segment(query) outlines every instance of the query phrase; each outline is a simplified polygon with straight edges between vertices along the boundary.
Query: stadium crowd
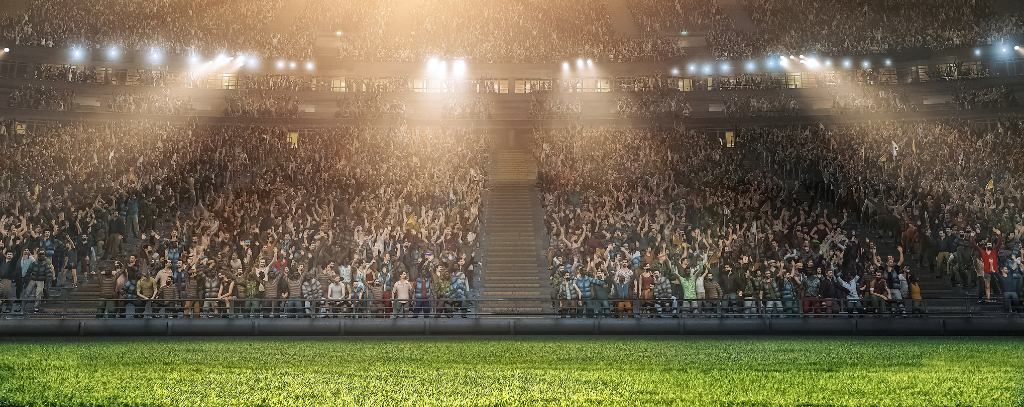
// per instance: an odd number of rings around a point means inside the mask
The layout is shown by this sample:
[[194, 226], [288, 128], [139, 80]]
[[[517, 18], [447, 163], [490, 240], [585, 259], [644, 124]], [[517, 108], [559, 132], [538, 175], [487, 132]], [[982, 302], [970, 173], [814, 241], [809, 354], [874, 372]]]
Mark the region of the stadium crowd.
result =
[[968, 89], [962, 84], [952, 89], [952, 101], [960, 110], [990, 107], [1010, 107], [1018, 105], [1018, 101], [1012, 87], [1003, 85], [976, 89]]
[[285, 94], [273, 94], [262, 91], [252, 91], [248, 92], [236, 92], [227, 97], [227, 105], [224, 116], [259, 117], [297, 117], [299, 113], [299, 101], [297, 96]]
[[187, 115], [191, 113], [193, 108], [191, 98], [189, 97], [171, 96], [169, 89], [165, 89], [159, 94], [152, 92], [141, 93], [119, 92], [114, 94], [112, 100], [108, 102], [107, 109], [108, 112], [139, 114], [178, 115]]
[[433, 301], [414, 308], [422, 313], [454, 313], [464, 309], [472, 279], [487, 137], [462, 128], [360, 127], [325, 128], [294, 136], [279, 127], [170, 125], [143, 121], [124, 121], [92, 126], [82, 124], [49, 127], [37, 132], [4, 138], [1, 240], [5, 257], [0, 263], [1, 301], [4, 313], [39, 311], [44, 301], [68, 280], [77, 286], [81, 274], [98, 281], [102, 300], [97, 309], [97, 317], [144, 316], [160, 311], [169, 316], [219, 315], [314, 316], [333, 310], [380, 316], [411, 311], [411, 298]]
[[1024, 13], [995, 12], [996, 1], [958, 0], [940, 3], [921, 0], [866, 3], [852, 1], [824, 2], [817, 0], [745, 0], [741, 2], [754, 27], [740, 27], [717, 2], [686, 0], [641, 0], [630, 3], [635, 22], [642, 34], [650, 37], [683, 33], [705, 34], [715, 58], [736, 60], [777, 55], [813, 54], [824, 55], [861, 55], [923, 49], [940, 49], [994, 44], [1004, 40], [1024, 38], [1024, 27], [1021, 23]]
[[563, 99], [554, 97], [540, 96], [533, 96], [531, 99], [531, 105], [529, 115], [530, 119], [580, 119], [582, 116], [582, 101], [577, 98], [573, 99]]
[[606, 4], [599, 0], [571, 1], [519, 0], [507, 3], [430, 0], [418, 2], [412, 10], [411, 30], [398, 32], [391, 26], [396, 0], [363, 1], [317, 0], [306, 2], [291, 21], [277, 21], [285, 5], [282, 0], [185, 2], [177, 0], [156, 4], [107, 0], [53, 1], [32, 0], [24, 11], [9, 13], [0, 18], [0, 37], [16, 45], [88, 49], [103, 53], [115, 46], [115, 53], [138, 52], [144, 55], [212, 55], [223, 53], [271, 58], [309, 59], [317, 39], [330, 33], [337, 37], [340, 58], [367, 61], [425, 61], [431, 58], [458, 59], [482, 62], [550, 63], [582, 57], [600, 61], [646, 61], [679, 58], [684, 52], [676, 37], [683, 33], [705, 34], [715, 58], [737, 60], [783, 54], [851, 55], [986, 45], [1024, 37], [1024, 13], [997, 12], [995, 0], [954, 0], [940, 4], [924, 0], [902, 1], [891, 0], [870, 4], [847, 0], [825, 3], [819, 0], [743, 0], [742, 5], [752, 21], [739, 24], [716, 2], [687, 0], [638, 0], [627, 4], [639, 34], [636, 38], [613, 30]]
[[353, 95], [348, 95], [337, 100], [337, 108], [336, 117], [343, 118], [400, 118], [405, 116], [406, 109], [404, 99], [401, 98], [390, 100], [385, 99], [381, 93], [357, 93]]
[[19, 88], [8, 97], [7, 107], [38, 109], [66, 111], [75, 109], [75, 92], [65, 89], [59, 90], [53, 87], [31, 85], [27, 85]]
[[470, 98], [453, 96], [450, 96], [445, 98], [442, 104], [441, 117], [447, 119], [488, 119], [493, 117], [495, 103], [491, 100], [481, 97], [474, 97]]
[[617, 109], [618, 115], [622, 118], [637, 118], [641, 119], [658, 118], [685, 118], [690, 116], [691, 108], [683, 93], [678, 91], [666, 91], [661, 93], [651, 94], [643, 94], [638, 97], [622, 97], [617, 99]]
[[[1019, 208], [1018, 153], [1005, 154], [1024, 141], [1024, 121], [1011, 117], [999, 132], [973, 133], [963, 123], [881, 123], [840, 128], [750, 129], [740, 136], [751, 154], [766, 167], [754, 172], [744, 171], [737, 153], [728, 149], [724, 140], [681, 128], [623, 129], [577, 127], [538, 132], [538, 151], [549, 235], [553, 305], [565, 315], [649, 314], [656, 316], [687, 314], [874, 314], [927, 312], [921, 293], [922, 278], [943, 279], [966, 290], [976, 290], [979, 303], [1003, 302], [1007, 311], [1020, 312], [1021, 276], [1020, 236], [1024, 229], [1024, 213]], [[878, 235], [865, 237], [843, 227], [853, 220], [867, 225]], [[898, 251], [879, 254], [894, 244]]]

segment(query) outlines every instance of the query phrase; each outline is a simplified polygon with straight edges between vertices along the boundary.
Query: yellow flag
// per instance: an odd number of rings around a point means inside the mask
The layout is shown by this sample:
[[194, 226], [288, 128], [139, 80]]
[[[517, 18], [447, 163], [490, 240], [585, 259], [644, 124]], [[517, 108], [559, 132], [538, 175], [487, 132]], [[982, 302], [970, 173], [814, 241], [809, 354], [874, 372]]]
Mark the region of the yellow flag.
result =
[[882, 156], [878, 161], [879, 165], [880, 164], [886, 161], [886, 157], [884, 156]]
[[994, 184], [993, 179], [990, 179], [990, 180], [986, 188], [987, 189], [994, 189]]
[[916, 152], [916, 140], [913, 140], [912, 143], [912, 151]]

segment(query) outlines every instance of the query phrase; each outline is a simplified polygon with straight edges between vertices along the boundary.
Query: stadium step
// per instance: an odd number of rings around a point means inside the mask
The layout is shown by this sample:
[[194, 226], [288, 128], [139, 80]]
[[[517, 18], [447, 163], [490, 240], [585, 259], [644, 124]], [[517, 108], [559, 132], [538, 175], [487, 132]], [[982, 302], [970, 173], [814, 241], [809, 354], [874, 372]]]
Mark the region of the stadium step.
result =
[[621, 37], [633, 38], [638, 37], [638, 32], [632, 14], [629, 9], [627, 4], [627, 0], [606, 0], [606, 9], [613, 29], [616, 34]]
[[542, 256], [544, 239], [543, 216], [540, 206], [539, 191], [535, 188], [537, 169], [533, 156], [521, 150], [505, 149], [494, 152], [489, 168], [490, 189], [485, 197], [484, 219], [484, 238], [487, 242], [482, 261], [484, 265], [482, 280], [480, 311], [485, 313], [508, 314], [539, 313], [550, 309], [542, 292], [546, 291]]
[[397, 37], [409, 37], [412, 33], [411, 28], [413, 27], [414, 17], [413, 15], [414, 9], [419, 2], [418, 0], [398, 0], [392, 4], [392, 13], [385, 27], [387, 35]]

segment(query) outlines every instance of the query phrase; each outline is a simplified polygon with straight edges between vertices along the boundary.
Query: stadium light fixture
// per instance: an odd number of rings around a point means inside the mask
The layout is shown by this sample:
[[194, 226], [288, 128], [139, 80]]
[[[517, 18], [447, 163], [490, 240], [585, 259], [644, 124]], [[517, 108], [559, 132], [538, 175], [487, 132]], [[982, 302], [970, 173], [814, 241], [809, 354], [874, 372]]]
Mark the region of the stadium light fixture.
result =
[[289, 63], [289, 68], [294, 69], [296, 68], [296, 62], [292, 61], [290, 62]]
[[9, 51], [9, 49], [10, 48], [7, 47], [3, 48], [3, 52], [6, 53], [10, 52]]
[[314, 68], [314, 64], [312, 61], [308, 61], [305, 65], [306, 70], [313, 70]]
[[709, 74], [712, 72], [712, 68], [710, 64], [705, 64], [703, 67], [703, 73], [705, 74]]
[[696, 71], [696, 65], [691, 63], [691, 64], [688, 65], [688, 72], [693, 73], [697, 72]]
[[851, 60], [847, 59], [843, 61], [843, 67], [845, 68], [849, 68], [853, 65], [852, 64]]
[[562, 64], [562, 69], [563, 71], [567, 71], [570, 69], [569, 64], [567, 61], [564, 61]]
[[285, 67], [285, 61], [281, 60], [279, 60], [276, 65], [278, 69], [284, 69]]
[[453, 74], [458, 77], [462, 77], [465, 76], [467, 69], [465, 60], [457, 60], [453, 62]]
[[576, 64], [577, 68], [583, 68], [584, 64], [584, 60], [582, 58], [578, 58], [580, 59], [577, 59]]
[[824, 63], [824, 65], [828, 67], [832, 67], [832, 60], [830, 59], [826, 59]]
[[746, 71], [749, 72], [753, 72], [756, 68], [756, 64], [752, 61], [748, 61], [746, 64]]
[[[1020, 50], [1020, 46], [1018, 45], [1016, 46], [1014, 46], [1014, 50]], [[6, 49], [5, 47], [5, 52], [7, 52]]]
[[434, 57], [432, 57], [428, 60], [427, 65], [427, 73], [432, 75], [436, 73], [438, 69], [439, 65], [439, 63], [438, 58]]
[[342, 31], [336, 31], [336, 35], [339, 36], [343, 35], [342, 34]]
[[592, 59], [587, 59], [586, 63], [588, 67], [592, 67], [593, 65], [593, 63]]
[[871, 64], [869, 60], [864, 60], [862, 63], [862, 67], [865, 68], [870, 68], [871, 66]]
[[977, 56], [981, 56], [982, 52], [980, 48], [974, 50], [974, 55]]
[[679, 75], [679, 70], [677, 68], [673, 68], [671, 71], [672, 75], [675, 76]]
[[151, 51], [149, 58], [152, 63], [160, 63], [162, 60], [162, 56], [161, 52], [157, 49], [153, 48]]
[[120, 50], [116, 47], [110, 47], [107, 52], [108, 57], [112, 59], [114, 59], [118, 58], [120, 54]]
[[82, 58], [83, 54], [82, 50], [76, 47], [72, 47], [70, 54], [73, 59], [78, 59]]
[[729, 63], [722, 63], [720, 69], [722, 73], [729, 73], [731, 69], [731, 67]]
[[200, 63], [200, 59], [198, 55], [197, 55], [194, 54], [190, 55], [188, 60], [191, 65], [197, 65]]

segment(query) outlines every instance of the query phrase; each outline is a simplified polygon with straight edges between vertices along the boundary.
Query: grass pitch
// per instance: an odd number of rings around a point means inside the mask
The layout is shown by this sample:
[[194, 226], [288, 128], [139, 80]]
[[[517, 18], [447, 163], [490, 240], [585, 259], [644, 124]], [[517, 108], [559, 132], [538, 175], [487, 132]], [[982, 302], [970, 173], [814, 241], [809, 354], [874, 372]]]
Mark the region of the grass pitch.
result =
[[0, 341], [0, 405], [59, 406], [85, 405], [106, 406], [290, 406], [400, 405], [439, 406], [499, 405], [624, 406], [636, 405], [849, 406], [1024, 406], [1024, 340], [980, 338], [946, 339], [858, 339], [836, 338], [817, 339], [735, 338], [707, 339], [592, 339], [449, 340], [445, 339], [335, 340], [319, 339], [240, 339], [22, 340]]

